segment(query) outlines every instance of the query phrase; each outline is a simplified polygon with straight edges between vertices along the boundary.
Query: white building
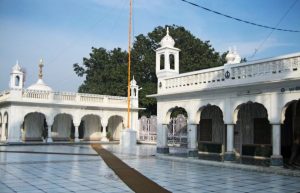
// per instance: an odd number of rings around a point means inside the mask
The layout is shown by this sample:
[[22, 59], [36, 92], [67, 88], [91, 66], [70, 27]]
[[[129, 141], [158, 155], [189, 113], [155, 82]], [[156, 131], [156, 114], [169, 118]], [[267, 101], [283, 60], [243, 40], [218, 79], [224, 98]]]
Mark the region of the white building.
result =
[[169, 153], [167, 138], [168, 128], [167, 126], [170, 122], [170, 114], [175, 107], [180, 107], [185, 109], [187, 113], [188, 135], [188, 150], [190, 156], [197, 156], [201, 154], [216, 154], [222, 156], [225, 161], [231, 161], [238, 158], [249, 157], [260, 159], [268, 159], [271, 165], [282, 166], [283, 160], [289, 160], [292, 154], [291, 150], [297, 138], [299, 143], [300, 137], [300, 53], [296, 53], [262, 60], [240, 63], [241, 57], [234, 51], [230, 50], [226, 57], [227, 63], [223, 66], [186, 73], [179, 74], [179, 49], [174, 47], [175, 43], [168, 31], [166, 36], [161, 41], [161, 47], [156, 50], [156, 72], [158, 79], [158, 85], [157, 94], [149, 96], [157, 98], [157, 153]]
[[[39, 66], [39, 77], [37, 82], [26, 89], [24, 87], [24, 74], [18, 63], [14, 66], [10, 75], [10, 79], [9, 90], [0, 92], [0, 138], [2, 142], [10, 142], [45, 141], [49, 142], [58, 141], [107, 141], [107, 136], [112, 140], [119, 140], [121, 131], [127, 124], [127, 97], [112, 96], [89, 94], [78, 93], [56, 92], [44, 83], [42, 70], [43, 64], [41, 59]], [[133, 78], [131, 82], [131, 124], [133, 129], [138, 131], [138, 86]]]

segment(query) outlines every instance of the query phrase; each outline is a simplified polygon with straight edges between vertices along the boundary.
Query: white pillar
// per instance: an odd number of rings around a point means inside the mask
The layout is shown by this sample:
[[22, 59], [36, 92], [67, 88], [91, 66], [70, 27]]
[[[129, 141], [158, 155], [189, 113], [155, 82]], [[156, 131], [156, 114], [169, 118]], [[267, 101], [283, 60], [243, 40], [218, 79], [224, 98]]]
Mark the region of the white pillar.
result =
[[281, 125], [279, 124], [272, 124], [272, 149], [273, 155], [271, 157], [271, 166], [283, 166], [283, 162], [281, 152]]
[[107, 135], [106, 129], [107, 127], [107, 122], [102, 121], [104, 122], [100, 123], [102, 124], [103, 130], [101, 138], [101, 142], [109, 142], [109, 140], [106, 135]]
[[6, 126], [6, 122], [3, 122], [2, 124], [2, 128], [1, 141], [4, 141], [2, 142], [6, 141], [6, 129], [5, 131]]
[[198, 155], [198, 151], [197, 147], [198, 149], [197, 136], [197, 124], [188, 124], [188, 156], [191, 157], [197, 157]]
[[158, 124], [157, 127], [158, 125], [157, 132], [157, 153], [169, 153], [169, 149], [167, 141], [168, 131], [167, 124]]
[[52, 124], [48, 124], [48, 132], [47, 139], [47, 143], [49, 143], [53, 142], [52, 137], [52, 131], [51, 130]]
[[235, 157], [235, 154], [233, 150], [234, 138], [234, 124], [227, 124], [227, 150], [224, 156], [224, 160], [227, 161], [234, 161]]
[[75, 129], [74, 142], [80, 142], [79, 137], [79, 126], [77, 125], [75, 125]]

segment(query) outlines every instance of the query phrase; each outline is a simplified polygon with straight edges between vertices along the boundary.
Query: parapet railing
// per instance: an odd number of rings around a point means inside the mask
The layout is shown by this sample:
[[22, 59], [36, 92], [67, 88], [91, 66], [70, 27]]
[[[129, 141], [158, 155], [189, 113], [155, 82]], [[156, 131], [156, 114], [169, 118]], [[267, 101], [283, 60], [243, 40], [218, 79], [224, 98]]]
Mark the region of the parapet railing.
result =
[[178, 90], [178, 88], [183, 89], [199, 89], [215, 87], [228, 85], [235, 84], [233, 85], [243, 84], [247, 82], [258, 82], [263, 81], [282, 80], [285, 78], [293, 78], [293, 76], [300, 78], [299, 74], [300, 70], [300, 53], [284, 57], [270, 59], [268, 60], [263, 60], [244, 63], [234, 64], [225, 64], [224, 66], [201, 70], [182, 74], [173, 77], [162, 79], [162, 81], [158, 83], [158, 92], [170, 92]]
[[127, 97], [114, 96], [104, 95], [91, 94], [79, 93], [61, 92], [41, 91], [37, 90], [21, 89], [12, 89], [8, 91], [4, 91], [0, 92], [0, 101], [2, 101], [7, 99], [20, 100], [30, 100], [48, 102], [66, 103], [70, 102], [75, 104], [82, 103], [92, 103], [92, 104], [96, 103], [123, 104], [127, 104]]

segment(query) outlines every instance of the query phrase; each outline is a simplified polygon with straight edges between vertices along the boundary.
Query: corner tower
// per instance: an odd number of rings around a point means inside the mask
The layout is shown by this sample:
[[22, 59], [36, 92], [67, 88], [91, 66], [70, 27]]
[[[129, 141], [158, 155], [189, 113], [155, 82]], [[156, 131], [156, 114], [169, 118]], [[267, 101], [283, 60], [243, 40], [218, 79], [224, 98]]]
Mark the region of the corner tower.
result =
[[179, 53], [180, 49], [174, 47], [175, 43], [174, 39], [169, 35], [169, 28], [167, 28], [167, 32], [166, 36], [162, 39], [160, 43], [161, 47], [156, 50], [156, 75], [158, 79], [177, 75], [179, 74]]
[[22, 89], [24, 85], [24, 72], [23, 72], [21, 67], [19, 65], [18, 60], [15, 65], [12, 69], [12, 72], [10, 74], [10, 81], [9, 88], [12, 89]]

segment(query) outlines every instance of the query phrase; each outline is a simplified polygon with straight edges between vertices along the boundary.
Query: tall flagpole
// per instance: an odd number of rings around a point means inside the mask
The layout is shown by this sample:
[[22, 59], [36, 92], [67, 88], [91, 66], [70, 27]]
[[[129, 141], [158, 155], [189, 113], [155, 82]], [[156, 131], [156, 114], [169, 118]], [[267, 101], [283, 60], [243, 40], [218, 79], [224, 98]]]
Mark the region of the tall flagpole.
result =
[[128, 113], [127, 117], [128, 115], [127, 122], [127, 128], [130, 128], [130, 121], [131, 123], [130, 114], [130, 89], [131, 91], [130, 82], [130, 78], [131, 56], [131, 31], [132, 25], [131, 27], [132, 23], [132, 0], [130, 0], [130, 9], [129, 22], [128, 39], [128, 89], [127, 93], [128, 93], [127, 99], [128, 103], [128, 112], [126, 113]]

